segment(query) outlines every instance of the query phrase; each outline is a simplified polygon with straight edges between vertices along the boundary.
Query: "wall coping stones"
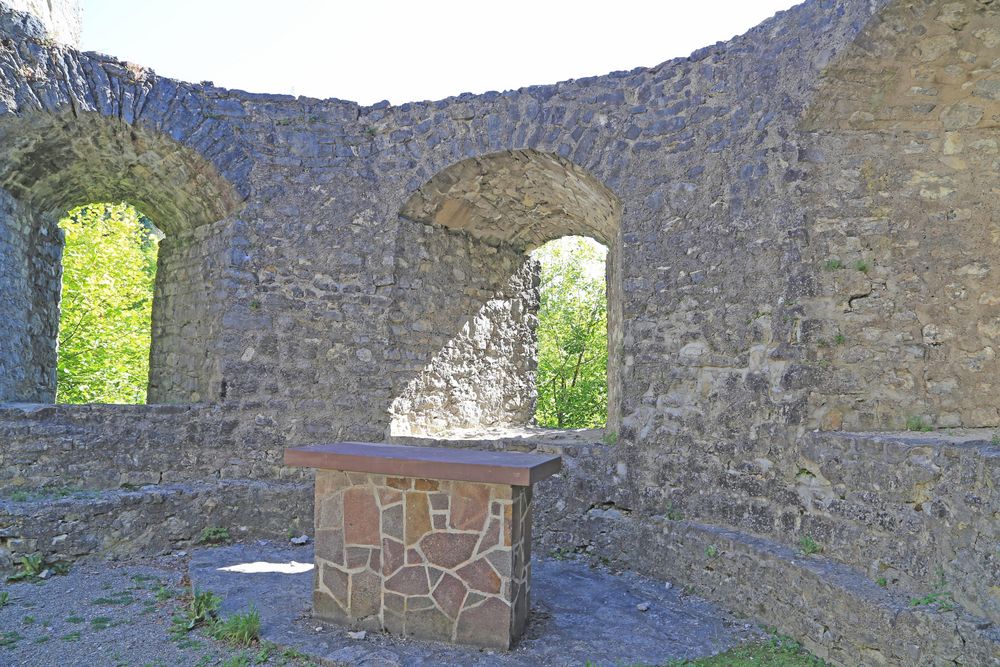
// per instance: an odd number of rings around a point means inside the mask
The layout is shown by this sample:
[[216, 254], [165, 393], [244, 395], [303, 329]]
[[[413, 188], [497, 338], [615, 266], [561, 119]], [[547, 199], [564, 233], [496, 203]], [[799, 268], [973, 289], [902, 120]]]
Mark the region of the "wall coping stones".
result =
[[561, 467], [561, 456], [520, 452], [471, 450], [436, 447], [417, 447], [370, 443], [343, 442], [330, 444], [285, 448], [284, 463], [289, 466], [306, 467], [421, 478], [451, 480], [520, 486], [529, 486], [556, 473]]

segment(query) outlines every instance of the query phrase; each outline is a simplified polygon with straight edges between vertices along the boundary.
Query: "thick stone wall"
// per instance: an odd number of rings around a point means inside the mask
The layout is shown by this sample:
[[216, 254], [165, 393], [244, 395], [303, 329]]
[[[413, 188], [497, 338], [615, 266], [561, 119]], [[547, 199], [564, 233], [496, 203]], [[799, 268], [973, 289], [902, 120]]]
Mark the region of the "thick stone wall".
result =
[[[175, 240], [163, 262], [187, 282], [158, 288], [154, 352], [162, 401], [204, 401], [211, 405], [137, 408], [129, 414], [99, 407], [5, 411], [0, 443], [25, 480], [68, 483], [103, 462], [147, 479], [173, 447], [194, 476], [278, 477], [281, 446], [332, 440], [379, 440], [392, 431], [423, 433], [463, 426], [504, 425], [530, 417], [535, 276], [522, 251], [555, 234], [586, 233], [609, 245], [612, 446], [589, 446], [551, 494], [539, 488], [540, 539], [592, 540], [591, 512], [622, 512], [648, 531], [648, 518], [678, 511], [704, 529], [696, 539], [670, 533], [663, 546], [681, 554], [686, 539], [700, 550], [707, 535], [735, 534], [733, 545], [767, 541], [779, 555], [808, 535], [826, 544], [828, 557], [863, 578], [888, 571], [901, 591], [926, 592], [939, 566], [954, 581], [959, 604], [996, 621], [998, 593], [994, 558], [983, 547], [995, 539], [995, 458], [981, 442], [951, 446], [942, 437], [898, 453], [896, 448], [809, 432], [899, 428], [912, 416], [938, 426], [993, 426], [997, 421], [992, 267], [996, 124], [994, 2], [812, 1], [782, 13], [743, 36], [656, 67], [542, 87], [394, 106], [257, 95], [175, 82], [108, 58], [51, 45], [3, 13], [8, 38], [0, 47], [0, 183], [9, 192], [0, 237], [14, 239], [55, 211], [99, 198], [131, 200]], [[835, 637], [811, 629], [814, 645], [850, 645], [831, 659], [848, 664], [871, 647], [850, 637], [849, 595], [827, 612], [843, 631]], [[5, 378], [44, 377], [54, 359], [31, 360], [0, 347]], [[705, 591], [774, 618], [794, 606], [787, 595], [768, 609], [764, 598], [733, 600], [720, 576]], [[19, 241], [5, 246], [4, 267], [51, 261]], [[803, 587], [841, 570], [803, 572], [774, 555], [770, 582], [793, 570]], [[165, 446], [155, 457], [122, 442], [101, 451], [118, 431]], [[701, 562], [677, 557], [677, 569], [696, 581]], [[928, 652], [948, 641], [908, 628]], [[647, 557], [627, 538], [617, 544], [636, 562]], [[898, 641], [879, 656], [890, 662], [907, 654]], [[82, 464], [72, 472], [58, 473], [60, 460]], [[2, 325], [25, 332], [25, 321]]]

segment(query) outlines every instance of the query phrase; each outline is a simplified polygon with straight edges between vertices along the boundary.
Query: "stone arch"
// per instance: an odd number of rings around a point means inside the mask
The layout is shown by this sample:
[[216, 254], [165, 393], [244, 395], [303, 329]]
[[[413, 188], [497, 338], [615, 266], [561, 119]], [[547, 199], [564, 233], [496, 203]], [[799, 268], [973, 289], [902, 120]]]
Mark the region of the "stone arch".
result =
[[[54, 401], [62, 241], [56, 222], [68, 210], [78, 205], [106, 201], [128, 201], [151, 218], [167, 237], [161, 247], [153, 316], [153, 345], [150, 368], [150, 402], [173, 402], [203, 399], [217, 371], [208, 349], [214, 317], [209, 316], [213, 267], [203, 261], [242, 204], [243, 197], [209, 160], [165, 134], [130, 124], [119, 118], [96, 113], [29, 112], [0, 119], [0, 252], [1, 305], [8, 316], [0, 325], [0, 339], [14, 341], [0, 352], [0, 400], [48, 403]], [[205, 355], [190, 354], [190, 350], [205, 350]]]
[[[561, 156], [532, 150], [511, 150], [462, 160], [442, 170], [413, 192], [399, 213], [405, 222], [417, 223], [425, 232], [401, 230], [404, 241], [396, 251], [410, 269], [425, 272], [413, 280], [405, 271], [397, 275], [396, 322], [418, 322], [403, 333], [398, 343], [412, 358], [428, 362], [411, 370], [390, 409], [390, 435], [432, 434], [427, 431], [472, 428], [525, 426], [534, 415], [535, 325], [538, 302], [538, 266], [526, 253], [550, 240], [569, 235], [589, 236], [609, 247], [607, 267], [609, 340], [608, 385], [608, 429], [617, 430], [620, 417], [622, 345], [621, 222], [623, 208], [620, 199], [593, 174]], [[419, 243], [421, 256], [435, 258], [436, 262], [423, 262], [421, 270], [407, 262], [413, 241]]]

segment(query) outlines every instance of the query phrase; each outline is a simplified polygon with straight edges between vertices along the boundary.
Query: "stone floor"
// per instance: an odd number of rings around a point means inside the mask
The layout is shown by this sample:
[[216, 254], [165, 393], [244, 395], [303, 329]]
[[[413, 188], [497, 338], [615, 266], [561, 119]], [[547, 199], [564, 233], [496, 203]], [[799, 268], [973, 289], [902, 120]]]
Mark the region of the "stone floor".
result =
[[[322, 624], [309, 618], [312, 573], [304, 565], [312, 563], [312, 547], [291, 547], [260, 544], [201, 549], [192, 553], [189, 575], [196, 588], [210, 590], [224, 598], [223, 614], [241, 612], [253, 605], [261, 612], [263, 638], [295, 648], [324, 663], [364, 666], [499, 665], [549, 666], [576, 665], [663, 664], [672, 660], [712, 655], [761, 634], [756, 627], [732, 618], [716, 606], [662, 583], [632, 574], [615, 574], [577, 560], [535, 559], [531, 619], [525, 636], [513, 651], [506, 653], [395, 638], [379, 633], [369, 633], [362, 639], [351, 639], [344, 628]], [[243, 573], [221, 569], [251, 563], [264, 570], [291, 565], [296, 574], [273, 572]]]

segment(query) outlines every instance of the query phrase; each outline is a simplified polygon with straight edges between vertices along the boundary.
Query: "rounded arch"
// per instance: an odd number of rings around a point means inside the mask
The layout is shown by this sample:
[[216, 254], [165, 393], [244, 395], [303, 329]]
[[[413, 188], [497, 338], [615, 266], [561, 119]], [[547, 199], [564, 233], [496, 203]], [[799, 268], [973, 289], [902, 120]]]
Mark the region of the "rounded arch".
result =
[[0, 323], [0, 339], [15, 342], [0, 352], [0, 400], [51, 403], [55, 397], [57, 342], [60, 309], [62, 236], [56, 222], [69, 210], [85, 204], [127, 201], [148, 216], [167, 237], [160, 246], [153, 312], [153, 336], [150, 360], [150, 402], [180, 402], [204, 400], [216, 394], [219, 361], [210, 341], [218, 336], [216, 290], [223, 268], [204, 260], [223, 247], [228, 228], [245, 199], [237, 187], [219, 171], [212, 160], [162, 132], [126, 122], [123, 118], [96, 112], [32, 111], [0, 117], [0, 295], [5, 318]]
[[413, 234], [402, 228], [397, 255], [419, 275], [397, 275], [397, 285], [422, 285], [397, 295], [399, 346], [409, 358], [430, 360], [420, 371], [407, 376], [390, 408], [390, 436], [527, 425], [534, 417], [539, 265], [527, 253], [551, 240], [573, 235], [590, 237], [607, 246], [608, 346], [608, 430], [617, 431], [620, 420], [623, 335], [621, 201], [602, 181], [587, 170], [558, 155], [525, 149], [505, 151], [462, 160], [440, 171], [412, 193], [400, 211], [402, 219], [435, 227], [439, 233]]
[[493, 244], [505, 243], [521, 249], [530, 250], [556, 238], [569, 235], [591, 236], [608, 247], [615, 245], [622, 209], [621, 201], [610, 189], [588, 171], [558, 155], [531, 150], [511, 150], [463, 160], [439, 172], [412, 195], [401, 210], [401, 215], [410, 220], [441, 225], [450, 229], [463, 231], [480, 240]]
[[93, 112], [78, 114], [36, 112], [0, 120], [0, 186], [34, 212], [45, 216], [62, 213], [77, 206], [100, 201], [129, 201], [151, 218], [168, 235], [229, 217], [239, 209], [244, 198], [210, 161], [166, 135], [129, 124], [120, 119]]

